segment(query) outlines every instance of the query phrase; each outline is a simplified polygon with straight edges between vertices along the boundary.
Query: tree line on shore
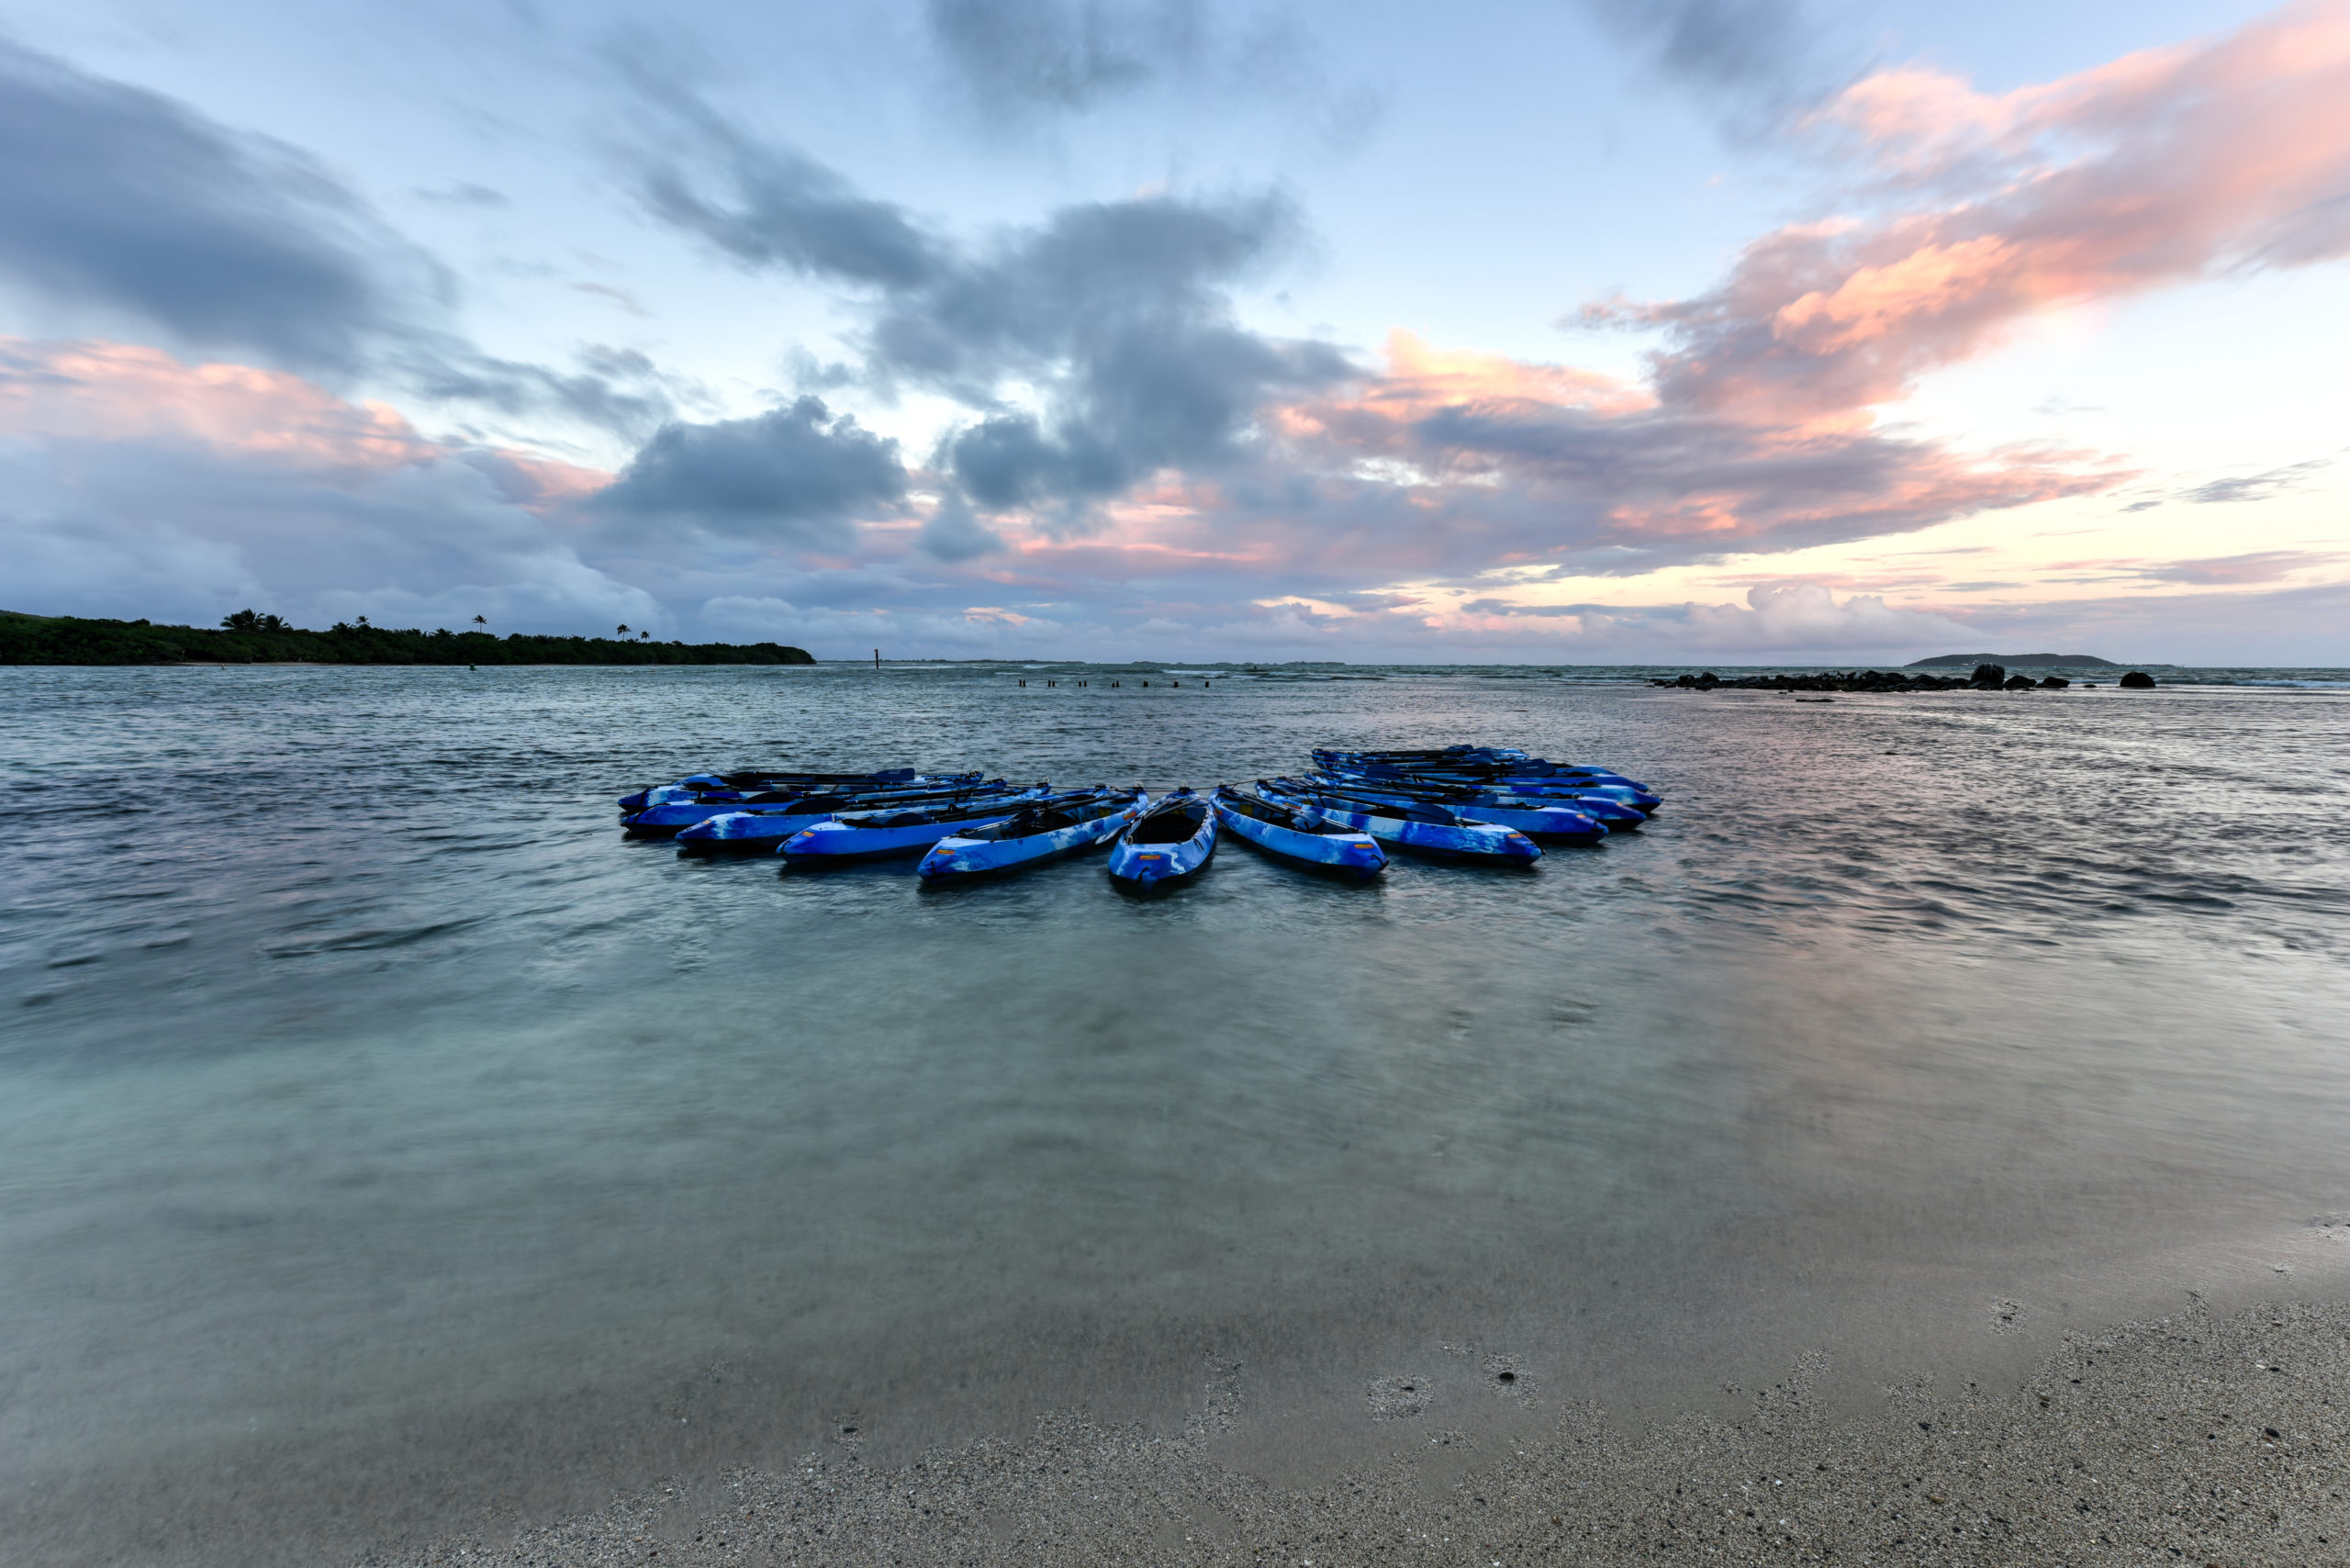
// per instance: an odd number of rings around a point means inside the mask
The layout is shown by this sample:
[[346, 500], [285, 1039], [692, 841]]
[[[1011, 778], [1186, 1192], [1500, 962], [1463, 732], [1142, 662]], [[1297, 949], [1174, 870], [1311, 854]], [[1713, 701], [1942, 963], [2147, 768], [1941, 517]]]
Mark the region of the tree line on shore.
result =
[[152, 624], [149, 622], [39, 616], [0, 610], [0, 664], [30, 665], [229, 664], [299, 663], [368, 665], [802, 665], [815, 662], [804, 649], [768, 642], [744, 644], [656, 642], [622, 625], [612, 638], [510, 633], [501, 637], [482, 629], [462, 631], [377, 628], [362, 617], [320, 632], [296, 627], [275, 615], [242, 610], [225, 617], [220, 629]]

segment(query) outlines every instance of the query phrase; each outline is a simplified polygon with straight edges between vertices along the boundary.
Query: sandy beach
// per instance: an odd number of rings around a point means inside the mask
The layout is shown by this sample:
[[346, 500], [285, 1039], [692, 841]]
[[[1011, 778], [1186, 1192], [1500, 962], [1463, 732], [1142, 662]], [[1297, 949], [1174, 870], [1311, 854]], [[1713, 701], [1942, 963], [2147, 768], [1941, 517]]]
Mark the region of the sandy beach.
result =
[[[1064, 1417], [1042, 1419], [1026, 1440], [933, 1453], [894, 1469], [867, 1462], [855, 1431], [783, 1471], [742, 1470], [714, 1483], [666, 1482], [590, 1514], [364, 1559], [368, 1566], [845, 1563], [1488, 1564], [1796, 1562], [1998, 1565], [2136, 1563], [2308, 1565], [2349, 1562], [2350, 1303], [2264, 1305], [2222, 1317], [2201, 1308], [2076, 1337], [2019, 1382], [1998, 1387], [1919, 1382], [1883, 1390], [1881, 1408], [1854, 1417], [1823, 1407], [1818, 1362], [1767, 1388], [1738, 1391], [1732, 1415], [1693, 1417], [1628, 1430], [1594, 1407], [1564, 1403], [1511, 1436], [1472, 1440], [1410, 1403], [1415, 1390], [1372, 1386], [1365, 1402], [1397, 1439], [1389, 1461], [1295, 1489], [1270, 1485], [1224, 1463], [1222, 1450], [1242, 1411], [1237, 1368], [1204, 1367], [1202, 1411], [1180, 1434], [1155, 1436]], [[1479, 1367], [1500, 1398], [1512, 1398], [1506, 1367]]]

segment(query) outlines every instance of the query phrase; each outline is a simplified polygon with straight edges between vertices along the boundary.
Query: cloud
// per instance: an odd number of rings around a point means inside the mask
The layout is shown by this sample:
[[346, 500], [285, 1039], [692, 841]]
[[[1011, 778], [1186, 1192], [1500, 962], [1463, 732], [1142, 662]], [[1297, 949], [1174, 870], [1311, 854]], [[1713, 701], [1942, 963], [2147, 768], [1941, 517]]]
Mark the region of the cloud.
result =
[[[160, 94], [89, 75], [68, 62], [0, 39], [0, 279], [62, 315], [161, 330], [176, 343], [203, 352], [224, 351], [329, 380], [388, 375], [430, 398], [476, 403], [511, 415], [556, 412], [603, 429], [639, 435], [669, 411], [667, 393], [649, 381], [627, 387], [596, 373], [570, 373], [486, 354], [448, 326], [457, 296], [453, 277], [304, 151], [226, 126]], [[461, 185], [442, 198], [479, 203], [497, 193]]]
[[2156, 580], [2210, 586], [2247, 586], [2277, 582], [2296, 573], [2328, 566], [2350, 558], [2345, 553], [2278, 550], [2144, 566], [2138, 568], [2138, 575]]
[[1968, 610], [1966, 621], [1976, 647], [2058, 646], [2085, 649], [2119, 661], [2166, 662], [2193, 666], [2287, 666], [2339, 667], [2350, 662], [2350, 581], [2336, 580], [2272, 589], [2221, 588], [2155, 594], [2124, 593], [2102, 598], [1986, 605]]
[[419, 199], [438, 205], [494, 209], [509, 207], [512, 205], [509, 197], [496, 189], [471, 182], [454, 182], [440, 188], [417, 188], [410, 193]]
[[1726, 96], [1747, 130], [1758, 130], [1796, 105], [1816, 99], [1850, 77], [1824, 54], [1825, 33], [1798, 0], [1648, 0], [1633, 6], [1608, 0], [1584, 0], [1582, 8], [1604, 30], [1634, 48], [1660, 74], [1688, 85], [1712, 108], [1721, 108]]
[[385, 624], [458, 625], [480, 612], [506, 629], [596, 630], [617, 622], [659, 623], [655, 599], [588, 563], [561, 513], [605, 476], [519, 454], [430, 441], [382, 405], [354, 405], [287, 373], [229, 364], [188, 364], [148, 347], [98, 342], [46, 344], [0, 341], [0, 547], [9, 559], [12, 608], [68, 613], [147, 616], [208, 624], [228, 610], [250, 603], [316, 626], [362, 612]]
[[156, 324], [192, 346], [256, 349], [294, 368], [350, 372], [444, 305], [451, 285], [440, 267], [397, 237], [308, 154], [283, 143], [233, 130], [160, 95], [91, 76], [55, 58], [0, 39], [0, 274], [32, 294], [68, 307], [93, 308]]
[[928, 0], [923, 15], [934, 45], [975, 105], [992, 117], [1011, 117], [1034, 108], [1080, 112], [1161, 75], [1197, 66], [1206, 39], [1209, 21], [1195, 0], [1161, 0], [1149, 4], [1113, 4], [1101, 0]]
[[628, 315], [641, 319], [649, 318], [651, 313], [635, 296], [623, 289], [591, 281], [573, 282], [570, 286], [576, 292], [607, 300]]
[[838, 545], [847, 539], [845, 522], [863, 510], [901, 499], [907, 482], [895, 441], [876, 436], [845, 414], [835, 416], [821, 399], [809, 396], [755, 417], [704, 424], [668, 423], [638, 450], [616, 481], [589, 501], [595, 511], [635, 521], [696, 524], [718, 532], [805, 544]]
[[1659, 606], [1547, 605], [1525, 606], [1496, 599], [1476, 600], [1460, 607], [1463, 615], [1491, 622], [1528, 617], [1561, 626], [1554, 634], [1592, 648], [1671, 647], [1685, 654], [1819, 652], [1834, 650], [1904, 650], [1965, 638], [1966, 628], [1946, 616], [1890, 607], [1880, 596], [1855, 594], [1839, 601], [1828, 587], [1806, 580], [1757, 585], [1748, 590], [1743, 606], [1690, 602]]
[[843, 176], [791, 148], [755, 137], [674, 81], [624, 60], [621, 67], [641, 100], [658, 116], [655, 140], [627, 154], [635, 193], [649, 215], [699, 238], [738, 264], [752, 270], [778, 269], [834, 282], [895, 288], [912, 286], [930, 277], [939, 265], [933, 241], [900, 206], [860, 196]]
[[918, 532], [917, 545], [934, 558], [953, 565], [1006, 548], [1002, 535], [980, 523], [967, 502], [960, 496], [949, 496], [940, 501]]
[[1314, 152], [1345, 151], [1359, 143], [1382, 117], [1384, 104], [1374, 90], [1331, 81], [1322, 64], [1324, 52], [1293, 11], [1267, 6], [1242, 22], [1199, 0], [924, 0], [923, 20], [948, 102], [986, 132], [1020, 137], [1151, 95], [1190, 111], [1213, 104], [1225, 116], [1270, 116], [1303, 128]]
[[1118, 493], [1164, 467], [1210, 468], [1235, 461], [1246, 432], [1269, 400], [1315, 390], [1353, 375], [1356, 367], [1332, 344], [1269, 337], [1238, 325], [1228, 291], [1276, 262], [1294, 241], [1298, 219], [1285, 199], [1261, 196], [1200, 202], [1160, 197], [1074, 206], [883, 303], [865, 339], [875, 372], [986, 407], [1010, 380], [1040, 391], [1042, 409], [993, 413], [956, 435], [943, 453], [945, 465], [982, 506], [999, 509], [1056, 501], [1083, 503]]
[[2121, 510], [2129, 513], [2156, 509], [2174, 500], [2204, 505], [2265, 501], [2308, 489], [2333, 463], [2333, 458], [2309, 460], [2247, 476], [2227, 476], [2131, 502]]
[[1810, 123], [1861, 160], [1868, 176], [1853, 215], [1784, 228], [1751, 244], [1721, 287], [1690, 299], [1647, 307], [1597, 307], [1586, 319], [1630, 320], [1665, 329], [1668, 342], [1654, 365], [1663, 399], [1773, 422], [1836, 421], [1903, 395], [1919, 376], [1996, 344], [2027, 317], [2051, 308], [2266, 267], [2304, 264], [2350, 252], [2341, 203], [2350, 188], [2350, 10], [2336, 3], [2292, 5], [2216, 40], [2136, 54], [2054, 83], [1984, 95], [1955, 77], [1917, 67], [1876, 73], [1839, 94]]
[[2177, 498], [2199, 504], [2210, 504], [2264, 500], [2303, 489], [2332, 465], [2332, 459], [2319, 459], [2290, 465], [2251, 476], [2213, 480], [2181, 492]]
[[1266, 531], [1276, 542], [1322, 531], [1335, 553], [1394, 577], [1465, 573], [1504, 564], [1558, 577], [1638, 575], [1665, 565], [1745, 551], [1787, 549], [1915, 530], [1960, 516], [2104, 489], [2119, 477], [2108, 465], [2060, 449], [2015, 450], [1975, 455], [1856, 424], [1818, 429], [1751, 421], [1658, 398], [1651, 390], [1576, 370], [1438, 352], [1400, 332], [1389, 341], [1389, 371], [1330, 399], [1291, 404], [1275, 420], [1291, 450], [1321, 472], [1310, 522], [1292, 495], [1268, 497]]
[[[962, 248], [916, 227], [901, 208], [856, 195], [841, 177], [795, 151], [759, 140], [705, 104], [666, 84], [640, 84], [680, 140], [666, 163], [640, 155], [647, 210], [755, 268], [792, 272], [874, 289], [860, 336], [866, 379], [883, 389], [916, 385], [979, 409], [979, 417], [946, 438], [937, 457], [948, 476], [982, 510], [1062, 506], [1064, 527], [1082, 526], [1081, 510], [1170, 466], [1212, 466], [1235, 461], [1251, 422], [1268, 401], [1325, 387], [1355, 373], [1345, 354], [1327, 343], [1270, 337], [1239, 325], [1231, 293], [1291, 253], [1302, 227], [1292, 204], [1275, 193], [1188, 200], [1165, 196], [1068, 206], [980, 249]], [[721, 170], [732, 187], [724, 208], [687, 193], [686, 163]], [[1004, 400], [1013, 383], [1033, 399], [1033, 408]]]

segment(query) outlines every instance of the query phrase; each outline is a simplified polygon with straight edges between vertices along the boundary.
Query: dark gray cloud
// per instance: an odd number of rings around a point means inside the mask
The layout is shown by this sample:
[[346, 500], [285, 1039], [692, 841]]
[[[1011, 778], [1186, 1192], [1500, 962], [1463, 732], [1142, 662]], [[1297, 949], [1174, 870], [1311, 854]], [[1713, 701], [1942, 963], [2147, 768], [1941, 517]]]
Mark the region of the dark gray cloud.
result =
[[[965, 403], [979, 416], [944, 442], [937, 462], [979, 508], [1059, 507], [1064, 526], [1080, 526], [1082, 510], [1161, 468], [1229, 463], [1256, 413], [1269, 399], [1321, 389], [1355, 373], [1340, 351], [1317, 342], [1270, 338], [1239, 325], [1230, 293], [1292, 252], [1302, 228], [1292, 204], [1276, 194], [1185, 201], [1169, 196], [1073, 205], [974, 251], [919, 229], [899, 207], [861, 197], [839, 176], [793, 150], [762, 143], [706, 104], [671, 85], [638, 82], [673, 140], [665, 151], [632, 155], [647, 210], [752, 266], [875, 288], [863, 337], [865, 379], [882, 390], [915, 385]], [[1036, 410], [1004, 406], [1002, 393], [1012, 383], [1042, 399]], [[712, 180], [729, 188], [722, 206], [686, 194]]]
[[1069, 207], [982, 256], [964, 260], [925, 286], [884, 299], [866, 340], [878, 375], [919, 383], [985, 408], [1008, 379], [1043, 390], [1044, 413], [994, 412], [952, 438], [942, 455], [946, 466], [983, 507], [998, 508], [1107, 498], [1162, 467], [1227, 464], [1256, 411], [1270, 399], [1319, 390], [1356, 373], [1340, 351], [1320, 342], [1268, 338], [1237, 323], [1228, 291], [1284, 255], [1298, 230], [1293, 210], [1277, 196], [1204, 202], [1161, 198]]
[[306, 369], [352, 370], [445, 301], [451, 286], [439, 268], [378, 221], [365, 206], [300, 150], [227, 128], [162, 95], [86, 75], [67, 62], [0, 39], [0, 273], [31, 292], [69, 305], [101, 308], [153, 321], [191, 345], [259, 349], [281, 363]]
[[2221, 504], [2262, 501], [2303, 490], [2333, 464], [2331, 458], [2309, 460], [2253, 475], [2225, 477], [2132, 502], [2121, 509], [2127, 513], [2154, 510], [2175, 500], [2197, 504]]
[[933, 275], [940, 263], [934, 242], [900, 206], [862, 196], [839, 174], [791, 148], [759, 140], [676, 83], [623, 62], [624, 72], [642, 99], [661, 117], [661, 146], [638, 149], [631, 156], [632, 182], [639, 198], [652, 216], [696, 236], [747, 269], [778, 268], [833, 281], [894, 288], [914, 286]]
[[1659, 73], [1686, 85], [1741, 130], [1761, 130], [1799, 104], [1814, 101], [1854, 77], [1864, 63], [1860, 58], [1832, 54], [1826, 46], [1827, 30], [1810, 17], [1802, 0], [1582, 0], [1582, 7], [1603, 29], [1640, 53]]
[[969, 506], [960, 496], [946, 497], [922, 527], [917, 541], [919, 547], [937, 560], [952, 565], [1002, 549], [1004, 543], [1001, 536], [979, 521]]
[[703, 424], [666, 423], [637, 452], [617, 480], [592, 498], [592, 507], [611, 516], [697, 524], [717, 532], [816, 544], [845, 539], [845, 521], [860, 510], [902, 498], [907, 479], [894, 442], [868, 432], [847, 415], [834, 416], [822, 399], [804, 396], [792, 404], [750, 418]]
[[1101, 0], [928, 0], [924, 15], [934, 43], [979, 108], [996, 118], [1012, 118], [1027, 109], [1083, 110], [1158, 77], [1196, 67], [1209, 29], [1197, 0], [1159, 0], [1147, 4], [1113, 4]]
[[676, 405], [671, 384], [643, 354], [590, 345], [581, 353], [582, 369], [572, 372], [487, 355], [455, 338], [432, 333], [399, 342], [386, 352], [379, 366], [431, 400], [472, 404], [510, 418], [552, 412], [632, 439], [640, 439], [673, 414]]
[[1016, 414], [990, 418], [963, 430], [946, 444], [946, 465], [973, 499], [992, 510], [1005, 510], [1058, 497], [1104, 496], [1119, 488], [1131, 470], [1116, 452], [1091, 439], [1080, 430], [1048, 438], [1034, 416]]
[[1345, 154], [1359, 145], [1384, 115], [1383, 94], [1364, 84], [1332, 81], [1323, 65], [1324, 52], [1292, 7], [1266, 6], [1242, 14], [1193, 0], [924, 0], [923, 17], [949, 102], [985, 132], [1017, 135], [1052, 129], [1054, 121], [1109, 111], [1121, 103], [1151, 95], [1195, 113], [1208, 103], [1229, 114], [1258, 117], [1270, 133], [1317, 155]]
[[510, 415], [552, 411], [633, 436], [652, 428], [673, 406], [656, 374], [565, 371], [488, 356], [446, 326], [456, 293], [449, 274], [299, 149], [224, 126], [162, 95], [88, 75], [67, 62], [0, 39], [0, 278], [57, 305], [136, 319], [199, 352], [229, 352], [333, 380], [376, 373], [405, 382], [425, 397], [470, 402]]
[[2252, 476], [2218, 479], [2184, 490], [2176, 498], [2194, 503], [2208, 504], [2263, 500], [2303, 489], [2332, 465], [2332, 459], [2317, 459], [2287, 465]]

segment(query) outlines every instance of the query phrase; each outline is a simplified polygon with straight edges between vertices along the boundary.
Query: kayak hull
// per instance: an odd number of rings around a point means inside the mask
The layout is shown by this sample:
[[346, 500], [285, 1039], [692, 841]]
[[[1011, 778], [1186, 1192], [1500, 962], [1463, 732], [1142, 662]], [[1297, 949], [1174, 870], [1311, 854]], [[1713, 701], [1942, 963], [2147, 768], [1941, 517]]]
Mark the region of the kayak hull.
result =
[[926, 775], [910, 767], [860, 774], [784, 772], [770, 774], [748, 772], [727, 776], [708, 773], [690, 775], [666, 785], [654, 786], [617, 799], [623, 815], [632, 815], [666, 801], [684, 799], [696, 794], [718, 794], [722, 798], [740, 799], [755, 792], [773, 790], [811, 793], [845, 793], [922, 787], [946, 789], [975, 785], [983, 779], [978, 771], [949, 775]]
[[1432, 805], [1469, 819], [1506, 826], [1533, 836], [1550, 837], [1568, 842], [1595, 843], [1606, 833], [1635, 830], [1648, 819], [1641, 812], [1606, 795], [1540, 795], [1497, 790], [1467, 796], [1449, 794], [1439, 789], [1416, 790], [1391, 781], [1362, 781], [1337, 777], [1331, 786], [1348, 795], [1401, 805]]
[[[1017, 794], [1019, 790], [1000, 781], [992, 785], [978, 784], [958, 787], [899, 785], [855, 791], [811, 790], [794, 798], [745, 805], [740, 792], [724, 792], [656, 801], [643, 812], [623, 819], [624, 835], [634, 838], [688, 838], [688, 831], [722, 816], [782, 817], [800, 816], [802, 829], [823, 817], [848, 812], [878, 811], [902, 804], [941, 803]], [[819, 812], [794, 809], [820, 798], [828, 803]], [[694, 834], [690, 842], [706, 842], [711, 835]]]
[[1214, 814], [1221, 826], [1273, 857], [1311, 868], [1368, 878], [1383, 871], [1387, 857], [1375, 838], [1365, 833], [1321, 834], [1308, 833], [1265, 821], [1234, 810], [1217, 801]]
[[780, 843], [836, 814], [831, 812], [800, 812], [737, 811], [711, 817], [677, 832], [675, 836], [681, 852], [709, 854], [772, 852]]
[[1009, 840], [977, 839], [951, 835], [934, 844], [917, 869], [928, 883], [998, 874], [1021, 869], [1064, 855], [1097, 846], [1123, 833], [1147, 807], [1149, 797], [1137, 790], [1129, 804], [1115, 812], [1069, 827]]
[[[1148, 893], [1181, 884], [1201, 870], [1211, 859], [1218, 839], [1218, 814], [1212, 808], [1203, 812], [1198, 826], [1190, 838], [1171, 843], [1136, 843], [1132, 834], [1146, 819], [1137, 817], [1113, 843], [1106, 868], [1114, 885], [1131, 892]], [[1161, 800], [1161, 809], [1179, 796], [1189, 796], [1187, 790]]]
[[796, 864], [843, 863], [858, 859], [899, 856], [925, 851], [958, 826], [979, 825], [979, 821], [1007, 821], [1016, 808], [1007, 807], [998, 817], [959, 823], [924, 824], [897, 829], [858, 828], [834, 818], [811, 825], [778, 846], [776, 852]]
[[1538, 840], [1588, 846], [1605, 841], [1608, 830], [1600, 821], [1578, 809], [1562, 806], [1490, 806], [1472, 801], [1456, 804], [1449, 809], [1467, 820], [1509, 828]]
[[962, 830], [1009, 821], [1024, 806], [1044, 797], [1044, 791], [1033, 790], [1005, 797], [967, 813], [958, 812], [950, 820], [888, 825], [859, 822], [857, 816], [889, 814], [886, 811], [868, 813], [843, 813], [814, 824], [778, 846], [777, 852], [797, 865], [818, 865], [926, 852], [943, 839]]
[[1372, 808], [1320, 798], [1301, 795], [1281, 797], [1289, 802], [1314, 807], [1328, 821], [1365, 833], [1385, 845], [1393, 845], [1428, 854], [1499, 864], [1530, 864], [1541, 858], [1542, 851], [1528, 835], [1508, 828], [1472, 822], [1451, 823], [1431, 823], [1378, 814]]
[[1532, 758], [1520, 752], [1481, 750], [1420, 754], [1354, 754], [1318, 749], [1313, 753], [1317, 767], [1332, 775], [1371, 783], [1476, 790], [1499, 794], [1602, 794], [1649, 815], [1662, 804], [1662, 798], [1639, 781], [1610, 769]]

